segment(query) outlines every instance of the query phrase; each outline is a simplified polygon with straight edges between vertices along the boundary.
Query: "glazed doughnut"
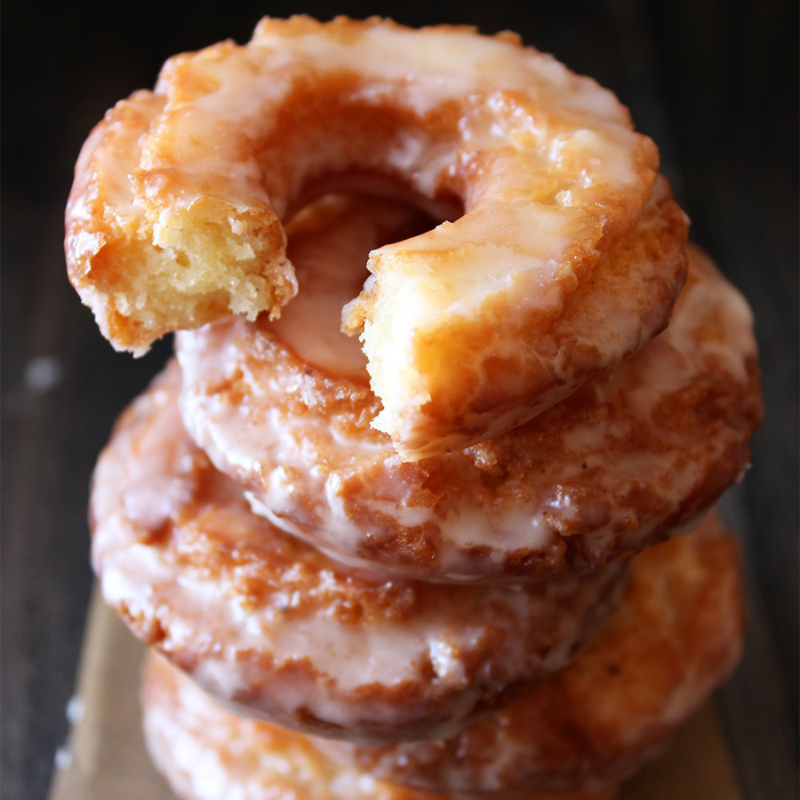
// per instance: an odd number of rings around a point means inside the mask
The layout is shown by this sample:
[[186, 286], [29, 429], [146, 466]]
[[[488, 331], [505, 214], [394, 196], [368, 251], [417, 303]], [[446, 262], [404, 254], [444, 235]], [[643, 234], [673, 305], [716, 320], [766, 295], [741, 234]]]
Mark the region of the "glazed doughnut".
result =
[[179, 373], [174, 362], [165, 375], [123, 415], [96, 469], [92, 492], [93, 562], [105, 598], [140, 639], [161, 651], [209, 690], [257, 715], [297, 728], [363, 740], [382, 741], [448, 735], [565, 664], [619, 599], [627, 571], [625, 563], [585, 576], [520, 587], [472, 587], [394, 579], [341, 565], [250, 511], [240, 488], [215, 470], [182, 429], [177, 404]]
[[[416, 237], [371, 252], [367, 286], [345, 313], [346, 330], [361, 335], [380, 412], [374, 421], [408, 461], [467, 446], [519, 425], [641, 347], [666, 324], [685, 269], [682, 251], [688, 224], [681, 213], [657, 201], [650, 223], [655, 260], [633, 259], [634, 269], [616, 270], [608, 252], [635, 229], [652, 194], [659, 158], [652, 140], [634, 131], [627, 111], [612, 94], [509, 35], [481, 36], [471, 29], [442, 26], [415, 31], [384, 20], [319, 22], [296, 16], [288, 20], [263, 19], [246, 47], [224, 42], [196, 53], [176, 56], [165, 64], [154, 92], [139, 92], [113, 109], [90, 137], [80, 156], [67, 213], [66, 249], [71, 280], [114, 345], [140, 352], [165, 332], [195, 327], [234, 312], [252, 318], [264, 310], [275, 318], [297, 290], [282, 224], [311, 197], [357, 185], [416, 198], [441, 218], [463, 206], [463, 215]], [[613, 312], [602, 316], [590, 288], [613, 270]]]
[[621, 603], [586, 650], [565, 669], [545, 680], [523, 699], [446, 741], [401, 743], [390, 747], [371, 748], [330, 742], [324, 745], [338, 762], [354, 757], [359, 766], [377, 777], [448, 795], [494, 798], [503, 791], [525, 797], [529, 791], [575, 790], [624, 780], [662, 752], [674, 734], [729, 675], [740, 658], [744, 631], [743, 591], [737, 543], [712, 512], [696, 532], [650, 548], [633, 559], [631, 576]]
[[[594, 642], [568, 668], [544, 681], [527, 697], [447, 741], [406, 743], [374, 749], [327, 741], [234, 716], [202, 692], [193, 682], [156, 656], [148, 660], [143, 693], [145, 734], [154, 760], [180, 797], [204, 800], [232, 796], [262, 800], [267, 786], [314, 800], [329, 798], [431, 800], [435, 797], [512, 797], [534, 800], [584, 800], [614, 797], [614, 786], [661, 753], [677, 730], [731, 671], [740, 654], [743, 632], [742, 590], [736, 544], [711, 516], [699, 531], [648, 550], [634, 559], [632, 579], [618, 608]], [[384, 781], [404, 781], [436, 792], [400, 788]]]
[[[215, 702], [182, 673], [151, 652], [146, 660], [142, 690], [143, 722], [146, 742], [153, 760], [176, 794], [184, 800], [263, 800], [269, 798], [308, 800], [448, 800], [443, 797], [379, 781], [350, 764], [329, 757], [316, 738], [268, 724], [237, 717]], [[592, 791], [525, 794], [526, 800], [612, 800], [617, 788], [612, 786]]]
[[[262, 316], [255, 324], [237, 318], [176, 336], [176, 352], [183, 369], [182, 410], [185, 427], [218, 467], [247, 489], [254, 509], [280, 527], [352, 563], [378, 563], [397, 572], [443, 581], [523, 581], [601, 566], [692, 524], [743, 471], [749, 461], [749, 437], [762, 418], [751, 314], [745, 302], [698, 249], [691, 248], [691, 273], [669, 329], [606, 378], [598, 379], [519, 428], [471, 448], [413, 463], [403, 462], [388, 436], [369, 426], [380, 405], [358, 373], [358, 353], [315, 355], [310, 349], [322, 333], [328, 301], [336, 308], [345, 290], [316, 292], [311, 278], [296, 300], [300, 322], [291, 324], [293, 304], [277, 327]], [[290, 235], [290, 252], [307, 277], [316, 273], [344, 275], [355, 244], [369, 245], [369, 234], [383, 214], [400, 214], [397, 208], [353, 202], [330, 212], [342, 220], [314, 231], [314, 209], [309, 207], [301, 236]], [[347, 369], [334, 372], [337, 357]]]

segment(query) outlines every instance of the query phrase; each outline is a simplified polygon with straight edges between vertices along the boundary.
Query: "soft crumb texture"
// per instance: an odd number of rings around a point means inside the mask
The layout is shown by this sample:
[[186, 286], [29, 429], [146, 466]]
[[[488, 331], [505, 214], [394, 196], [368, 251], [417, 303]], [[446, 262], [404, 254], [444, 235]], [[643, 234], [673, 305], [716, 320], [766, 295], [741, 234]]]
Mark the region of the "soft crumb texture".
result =
[[263, 309], [276, 311], [295, 294], [296, 285], [291, 266], [284, 257], [270, 254], [283, 249], [285, 238], [277, 219], [234, 219], [232, 206], [212, 198], [175, 199], [184, 206], [180, 222], [174, 222], [170, 210], [151, 207], [132, 188], [140, 167], [142, 142], [164, 107], [164, 96], [142, 91], [112, 108], [85, 143], [76, 167], [76, 177], [67, 210], [66, 252], [70, 278], [85, 302], [94, 312], [102, 332], [118, 348], [143, 353], [155, 339], [172, 330], [196, 327], [233, 312], [253, 318]]
[[[434, 247], [420, 238], [384, 247], [370, 255], [369, 268], [379, 276], [349, 309], [351, 321], [357, 315], [363, 326], [362, 337], [373, 389], [383, 405], [372, 425], [388, 434], [404, 460], [414, 461], [463, 448], [497, 436], [528, 421], [576, 391], [584, 383], [619, 365], [665, 328], [686, 275], [687, 222], [663, 176], [659, 178], [636, 226], [617, 238], [607, 234], [596, 244], [596, 259], [578, 276], [565, 266], [558, 271], [559, 289], [535, 270], [510, 266], [508, 253], [485, 257], [494, 262], [491, 277], [473, 264], [474, 276], [453, 278], [455, 287], [446, 301], [409, 282], [407, 273], [388, 267], [420, 248], [429, 267], [450, 274], [455, 263], [477, 261], [474, 246], [463, 243], [453, 225]], [[511, 237], [497, 249], [513, 252], [517, 261], [526, 262]], [[461, 292], [482, 297], [479, 305], [460, 296]], [[489, 231], [484, 233], [487, 249], [494, 244]]]

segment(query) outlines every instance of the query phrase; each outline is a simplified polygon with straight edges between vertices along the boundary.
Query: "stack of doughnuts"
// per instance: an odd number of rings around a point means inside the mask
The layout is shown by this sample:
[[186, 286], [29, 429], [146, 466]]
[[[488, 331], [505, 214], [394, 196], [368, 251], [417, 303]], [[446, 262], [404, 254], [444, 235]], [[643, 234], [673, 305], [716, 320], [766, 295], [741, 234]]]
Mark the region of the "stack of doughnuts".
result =
[[506, 798], [601, 800], [657, 753], [736, 665], [744, 633], [737, 545], [710, 508], [749, 464], [749, 439], [763, 415], [749, 307], [700, 250], [687, 243], [687, 222], [659, 171], [657, 150], [612, 94], [507, 34], [487, 38], [465, 28], [409, 29], [384, 20], [322, 22], [263, 19], [246, 47], [227, 42], [167, 61], [156, 87], [120, 102], [92, 132], [80, 156], [66, 217], [69, 276], [113, 346], [142, 354], [157, 337], [175, 331], [175, 356], [149, 389], [123, 413], [96, 467], [91, 498], [92, 560], [106, 600], [150, 649], [143, 682], [144, 730], [155, 764], [182, 798]]

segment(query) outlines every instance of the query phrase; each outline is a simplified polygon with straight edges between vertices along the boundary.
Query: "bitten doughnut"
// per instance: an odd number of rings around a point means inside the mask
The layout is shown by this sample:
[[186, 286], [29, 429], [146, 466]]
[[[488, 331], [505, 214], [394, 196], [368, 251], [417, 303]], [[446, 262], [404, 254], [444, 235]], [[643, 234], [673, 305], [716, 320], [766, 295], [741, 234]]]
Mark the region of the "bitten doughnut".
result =
[[360, 375], [358, 357], [344, 345], [340, 357], [331, 351], [324, 361], [309, 349], [318, 338], [333, 344], [347, 339], [323, 328], [343, 292], [315, 290], [313, 274], [339, 275], [344, 287], [355, 245], [365, 246], [383, 214], [399, 222], [397, 207], [355, 201], [327, 212], [341, 215], [341, 221], [314, 229], [315, 208], [308, 208], [301, 232], [290, 234], [290, 251], [307, 277], [296, 302], [301, 323], [292, 323], [292, 304], [277, 326], [263, 317], [253, 324], [237, 318], [176, 336], [176, 352], [183, 369], [182, 410], [186, 428], [219, 468], [247, 488], [254, 509], [282, 528], [348, 561], [378, 563], [401, 573], [445, 581], [522, 581], [595, 568], [639, 549], [693, 523], [744, 470], [749, 459], [748, 439], [761, 420], [761, 401], [751, 315], [746, 303], [697, 248], [692, 248], [690, 277], [668, 330], [608, 376], [586, 385], [571, 397], [507, 434], [464, 450], [407, 464], [395, 453], [390, 438], [369, 426], [380, 405]]
[[491, 798], [504, 791], [523, 796], [532, 791], [577, 790], [624, 780], [662, 752], [676, 732], [729, 675], [740, 658], [744, 628], [743, 591], [737, 544], [712, 512], [697, 531], [646, 550], [633, 559], [631, 577], [620, 604], [589, 647], [568, 667], [547, 679], [524, 698], [446, 741], [401, 743], [391, 747], [371, 748], [326, 742], [337, 762], [355, 755], [359, 766], [372, 775], [450, 796]]
[[[449, 800], [441, 795], [432, 795], [377, 780], [351, 764], [330, 757], [314, 737], [274, 726], [237, 717], [215, 702], [182, 673], [151, 652], [148, 656], [143, 677], [142, 699], [145, 739], [154, 762], [177, 795], [184, 800], [264, 800], [268, 798], [307, 800]], [[612, 786], [585, 792], [525, 793], [525, 800], [612, 800], [617, 788]]]
[[343, 566], [251, 513], [240, 488], [215, 470], [183, 430], [177, 408], [179, 372], [174, 364], [122, 417], [95, 471], [91, 505], [93, 536], [92, 560], [105, 598], [141, 640], [157, 648], [209, 690], [247, 711], [296, 728], [362, 740], [381, 741], [448, 735], [565, 664], [619, 599], [626, 573], [625, 563], [588, 576], [520, 587], [470, 587], [399, 580]]
[[[442, 26], [415, 31], [385, 20], [319, 22], [298, 16], [288, 20], [263, 19], [246, 47], [224, 42], [196, 53], [176, 56], [165, 64], [154, 92], [139, 92], [113, 109], [91, 135], [80, 156], [67, 213], [66, 249], [71, 280], [114, 345], [140, 352], [169, 330], [192, 328], [232, 313], [276, 316], [297, 290], [282, 224], [311, 197], [356, 186], [413, 197], [445, 221], [428, 232], [372, 252], [367, 263], [372, 276], [345, 314], [346, 330], [361, 335], [374, 391], [382, 402], [374, 426], [387, 433], [407, 461], [467, 446], [519, 425], [639, 348], [665, 325], [683, 277], [686, 219], [671, 207], [655, 202], [653, 260], [633, 258], [632, 269], [616, 270], [608, 252], [636, 227], [652, 194], [659, 159], [653, 141], [634, 131], [627, 111], [612, 94], [509, 35], [481, 36], [471, 29]], [[613, 309], [606, 315], [592, 297], [591, 286], [612, 271]]]

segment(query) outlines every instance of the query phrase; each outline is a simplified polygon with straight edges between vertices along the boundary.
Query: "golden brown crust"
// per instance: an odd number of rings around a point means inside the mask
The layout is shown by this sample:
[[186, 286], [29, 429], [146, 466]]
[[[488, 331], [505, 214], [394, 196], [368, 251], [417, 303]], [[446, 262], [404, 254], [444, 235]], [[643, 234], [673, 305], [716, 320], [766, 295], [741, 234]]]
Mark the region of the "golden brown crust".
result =
[[[448, 800], [444, 797], [378, 781], [349, 763], [330, 758], [315, 738], [292, 731], [235, 716], [204, 695], [189, 679], [161, 658], [151, 654], [146, 662], [142, 690], [145, 737], [153, 759], [178, 796], [186, 800], [217, 800], [234, 795], [239, 800], [263, 800], [276, 795], [307, 800]], [[612, 800], [616, 793], [615, 785], [587, 791], [526, 793], [525, 800]]]
[[626, 576], [626, 565], [616, 565], [601, 573], [526, 587], [471, 587], [392, 579], [383, 574], [346, 567], [252, 514], [238, 487], [215, 470], [182, 429], [176, 406], [178, 371], [174, 366], [123, 415], [97, 466], [92, 491], [93, 563], [106, 597], [140, 639], [157, 648], [213, 692], [257, 714], [297, 728], [363, 740], [382, 741], [450, 734], [487, 710], [505, 702], [568, 661], [617, 601]]
[[[93, 132], [79, 159], [67, 213], [66, 248], [70, 278], [115, 346], [142, 352], [159, 336], [239, 313], [251, 319], [264, 310], [275, 318], [297, 290], [282, 225], [306, 199], [338, 185], [344, 191], [359, 173], [378, 175], [395, 191], [412, 192], [430, 207], [463, 206], [464, 215], [400, 245], [374, 251], [368, 264], [374, 278], [346, 315], [348, 330], [362, 334], [374, 391], [383, 402], [375, 426], [389, 433], [399, 453], [410, 461], [475, 444], [522, 423], [642, 346], [663, 327], [683, 279], [686, 220], [679, 212], [658, 214], [654, 233], [664, 257], [611, 273], [607, 288], [620, 289], [611, 332], [586, 287], [603, 281], [614, 243], [635, 230], [654, 191], [659, 158], [653, 141], [633, 131], [628, 112], [612, 94], [510, 36], [485, 37], [466, 27], [436, 26], [415, 31], [385, 20], [319, 22], [297, 18], [263, 21], [246, 47], [226, 42], [167, 61], [155, 89], [121, 102]], [[643, 293], [637, 287], [652, 280], [657, 290]]]
[[673, 734], [729, 675], [740, 657], [745, 621], [739, 547], [712, 512], [698, 531], [646, 550], [633, 559], [632, 576], [618, 609], [607, 621], [597, 639], [568, 667], [545, 681], [523, 699], [447, 741], [408, 743], [379, 748], [331, 744], [336, 750], [352, 754], [362, 768], [385, 779], [437, 792], [491, 796], [494, 786], [515, 790], [579, 789], [592, 783], [624, 780], [663, 750]]
[[[258, 311], [282, 305], [297, 291], [292, 274], [273, 270], [268, 282], [266, 267], [241, 256], [235, 243], [227, 254], [223, 240], [213, 232], [219, 227], [214, 218], [225, 211], [207, 199], [194, 204], [192, 210], [194, 224], [208, 232], [204, 257], [217, 262], [214, 268], [191, 268], [192, 244], [188, 241], [183, 249], [173, 249], [165, 238], [154, 244], [158, 208], [148, 211], [141, 200], [131, 194], [131, 183], [139, 171], [143, 141], [165, 107], [164, 95], [140, 90], [108, 111], [86, 141], [76, 165], [75, 180], [67, 206], [65, 250], [70, 281], [95, 314], [100, 329], [116, 348], [141, 353], [147, 350], [151, 342], [173, 329], [194, 328], [237, 310], [254, 317]], [[285, 240], [281, 227], [273, 225], [269, 234], [262, 232], [276, 248], [282, 247]]]
[[[451, 314], [433, 331], [422, 333], [413, 340], [411, 361], [418, 366], [421, 395], [426, 399], [416, 407], [410, 407], [392, 428], [382, 422], [385, 408], [376, 419], [375, 426], [391, 434], [394, 446], [405, 459], [414, 461], [464, 448], [497, 436], [528, 421], [576, 391], [577, 387], [619, 365], [666, 327], [686, 275], [687, 220], [664, 177], [658, 177], [651, 200], [634, 229], [616, 238], [606, 235], [596, 244], [597, 258], [563, 275], [564, 297], [558, 308], [546, 304], [527, 308], [518, 318], [509, 315], [508, 298], [502, 295], [486, 300], [474, 314]], [[391, 295], [382, 300], [379, 280], [354, 303], [361, 320], [369, 303], [394, 303]], [[367, 350], [374, 389], [383, 400], [383, 394], [374, 379], [380, 350]], [[518, 297], [537, 291], [514, 279], [511, 292]], [[388, 362], [387, 369], [396, 370], [396, 364]]]
[[[191, 681], [160, 660], [149, 660], [144, 685], [145, 730], [155, 761], [181, 796], [209, 800], [202, 787], [225, 785], [259, 787], [302, 779], [308, 785], [298, 794], [319, 800], [338, 800], [337, 787], [352, 800], [424, 800], [432, 790], [436, 797], [513, 797], [531, 800], [596, 800], [614, 797], [614, 786], [661, 752], [672, 736], [733, 668], [741, 651], [744, 620], [738, 546], [712, 514], [696, 533], [647, 550], [635, 559], [633, 575], [621, 605], [592, 645], [570, 666], [540, 684], [530, 695], [447, 741], [415, 742], [376, 748], [322, 740], [234, 716], [201, 693]], [[199, 764], [215, 764], [207, 777], [215, 780], [201, 781]], [[194, 752], [194, 758], [176, 758], [176, 753]], [[395, 780], [416, 788], [401, 789]]]
[[396, 455], [387, 437], [369, 427], [379, 403], [362, 383], [341, 379], [298, 358], [261, 319], [253, 326], [235, 320], [177, 337], [177, 355], [184, 368], [183, 416], [188, 429], [217, 465], [254, 494], [258, 509], [292, 533], [348, 557], [438, 579], [524, 580], [601, 566], [692, 524], [743, 472], [749, 460], [749, 438], [760, 422], [763, 411], [750, 313], [744, 301], [697, 248], [691, 248], [692, 272], [669, 329], [612, 374], [587, 386], [514, 431], [460, 452], [407, 464]]

